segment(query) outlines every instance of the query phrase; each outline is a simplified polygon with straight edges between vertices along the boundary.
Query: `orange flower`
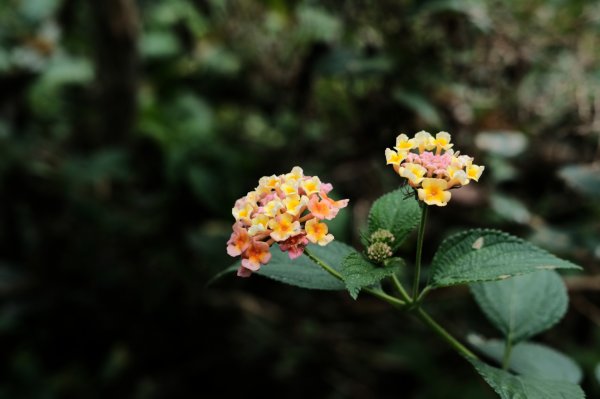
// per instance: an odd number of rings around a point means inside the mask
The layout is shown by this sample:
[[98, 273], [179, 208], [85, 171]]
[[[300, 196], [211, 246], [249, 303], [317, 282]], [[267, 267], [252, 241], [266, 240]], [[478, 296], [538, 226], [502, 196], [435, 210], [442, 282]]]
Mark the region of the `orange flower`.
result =
[[246, 229], [243, 228], [241, 222], [236, 222], [233, 226], [233, 232], [227, 244], [227, 253], [232, 257], [238, 256], [249, 247], [250, 243], [250, 238], [248, 234]]
[[260, 241], [252, 240], [249, 246], [243, 254], [242, 258], [241, 267], [242, 267], [251, 271], [256, 271], [260, 269], [261, 264], [267, 264], [271, 258], [271, 254], [269, 250], [269, 245], [265, 242]]

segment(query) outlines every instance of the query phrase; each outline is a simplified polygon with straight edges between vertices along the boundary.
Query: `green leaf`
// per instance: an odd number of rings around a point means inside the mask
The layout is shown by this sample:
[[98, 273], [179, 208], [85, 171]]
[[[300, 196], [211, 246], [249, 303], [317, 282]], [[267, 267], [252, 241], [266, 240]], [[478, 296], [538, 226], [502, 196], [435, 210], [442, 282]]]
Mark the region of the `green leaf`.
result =
[[418, 202], [413, 195], [407, 196], [407, 193], [401, 189], [399, 189], [384, 195], [375, 201], [369, 213], [368, 220], [368, 229], [369, 235], [379, 229], [385, 229], [389, 231], [394, 235], [395, 239], [392, 245], [392, 250], [396, 251], [403, 241], [414, 229], [420, 220], [421, 212]]
[[578, 385], [568, 382], [513, 375], [508, 372], [488, 365], [478, 360], [470, 360], [477, 371], [502, 399], [584, 399], [585, 395], [582, 389]]
[[[549, 379], [561, 381], [565, 381], [577, 384], [581, 382], [582, 376], [582, 372], [579, 366], [570, 358], [552, 348], [539, 344], [527, 342], [523, 342], [513, 347], [508, 365], [509, 369], [523, 376]], [[501, 364], [503, 359], [505, 347], [505, 342], [501, 340], [495, 339], [486, 340], [479, 336], [473, 334], [468, 337], [468, 341], [481, 352]]]
[[[290, 259], [287, 252], [281, 252], [277, 246], [272, 246], [271, 251], [272, 257], [268, 264], [262, 266], [256, 274], [281, 282], [291, 285], [309, 289], [332, 290], [343, 290], [346, 288], [343, 282], [334, 277], [317, 265], [305, 255], [293, 260]], [[335, 241], [323, 247], [315, 245], [309, 247], [311, 252], [320, 259], [334, 269], [340, 272], [344, 259], [349, 253], [354, 252], [353, 248], [339, 241]], [[227, 274], [236, 272], [240, 265], [239, 261], [223, 270], [211, 278], [206, 284], [207, 287]]]
[[[289, 259], [288, 254], [281, 251], [274, 246], [271, 250], [272, 257], [269, 263], [261, 267], [258, 274], [280, 282], [304, 288], [312, 289], [331, 290], [342, 290], [346, 288], [343, 282], [332, 276], [304, 255], [294, 260]], [[344, 258], [350, 253], [354, 251], [351, 247], [338, 241], [335, 241], [323, 247], [316, 245], [309, 247], [312, 254], [313, 254], [334, 269], [340, 271]]]
[[596, 366], [595, 370], [595, 374], [594, 372], [597, 381], [600, 385], [600, 363]]
[[349, 292], [353, 299], [357, 299], [359, 293], [361, 288], [373, 285], [379, 282], [384, 278], [393, 274], [398, 270], [401, 263], [397, 260], [401, 258], [394, 258], [396, 261], [390, 262], [390, 266], [377, 266], [371, 263], [358, 252], [351, 252], [345, 258], [342, 265], [341, 272]]
[[558, 322], [565, 314], [568, 304], [568, 298], [565, 286], [561, 277], [555, 271], [547, 270], [514, 277], [501, 281], [482, 283], [471, 285], [471, 290], [477, 302], [490, 321], [512, 342], [518, 342], [526, 339], [549, 328]]
[[438, 249], [432, 261], [432, 288], [485, 281], [501, 280], [512, 276], [530, 273], [537, 270], [548, 269], [582, 269], [573, 263], [561, 259], [536, 246], [521, 239], [499, 231], [484, 229], [475, 229], [466, 231], [452, 236], [445, 240]]

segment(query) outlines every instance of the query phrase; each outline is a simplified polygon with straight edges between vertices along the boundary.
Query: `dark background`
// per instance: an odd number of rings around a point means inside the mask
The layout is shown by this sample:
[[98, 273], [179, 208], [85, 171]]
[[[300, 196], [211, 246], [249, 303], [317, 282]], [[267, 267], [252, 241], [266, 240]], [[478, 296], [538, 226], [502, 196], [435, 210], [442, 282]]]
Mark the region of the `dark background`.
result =
[[[356, 303], [344, 292], [309, 292], [256, 277], [246, 280], [228, 276], [205, 289], [209, 278], [234, 262], [224, 250], [233, 220], [230, 211], [235, 200], [254, 188], [260, 176], [285, 173], [295, 164], [335, 185], [334, 197], [352, 201], [330, 227], [339, 240], [359, 245], [358, 234], [372, 201], [401, 182], [385, 164], [384, 151], [400, 132], [448, 130], [459, 148], [487, 167], [480, 182], [457, 191], [448, 207], [432, 209], [427, 235], [425, 262], [443, 237], [461, 228], [483, 226], [510, 231], [585, 267], [583, 275], [567, 277], [572, 306], [560, 325], [536, 338], [573, 356], [585, 370], [584, 388], [591, 399], [600, 393], [593, 369], [600, 362], [599, 301], [600, 218], [598, 168], [600, 129], [600, 6], [594, 1], [434, 1], [382, 0], [374, 1], [128, 0], [5, 0], [0, 3], [0, 398], [214, 398], [218, 397], [349, 398], [491, 398], [495, 396], [468, 364], [417, 322], [366, 296]], [[480, 313], [465, 288], [432, 293], [429, 307], [447, 328], [461, 338], [474, 330], [490, 337], [498, 336]], [[414, 237], [401, 249], [410, 264], [413, 258]]]

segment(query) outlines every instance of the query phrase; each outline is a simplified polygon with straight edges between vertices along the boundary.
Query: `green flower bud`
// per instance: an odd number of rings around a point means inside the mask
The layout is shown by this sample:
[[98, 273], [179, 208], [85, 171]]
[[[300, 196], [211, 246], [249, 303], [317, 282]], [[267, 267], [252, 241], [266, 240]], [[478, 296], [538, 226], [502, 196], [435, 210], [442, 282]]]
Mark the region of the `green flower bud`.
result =
[[371, 260], [376, 263], [381, 263], [392, 256], [392, 249], [387, 243], [383, 242], [376, 242], [372, 244], [367, 248], [367, 257]]

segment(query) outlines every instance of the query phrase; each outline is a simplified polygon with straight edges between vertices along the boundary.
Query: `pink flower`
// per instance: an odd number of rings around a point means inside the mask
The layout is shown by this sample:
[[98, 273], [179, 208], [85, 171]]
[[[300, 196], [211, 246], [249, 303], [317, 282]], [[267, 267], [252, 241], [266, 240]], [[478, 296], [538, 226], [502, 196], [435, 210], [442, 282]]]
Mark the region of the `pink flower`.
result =
[[[252, 240], [250, 245], [242, 255], [241, 266], [251, 272], [258, 271], [260, 268], [261, 264], [267, 264], [271, 258], [271, 254], [269, 250], [269, 245], [265, 242], [260, 241]], [[238, 275], [243, 274], [248, 274], [249, 277], [248, 271], [243, 271], [240, 273], [238, 269]]]
[[241, 222], [236, 222], [233, 226], [233, 231], [227, 243], [227, 251], [228, 255], [234, 257], [238, 256], [244, 252], [250, 245], [250, 238], [247, 231], [243, 226]]
[[323, 201], [327, 203], [330, 207], [331, 208], [330, 219], [334, 218], [336, 216], [340, 209], [344, 208], [348, 205], [349, 201], [349, 199], [344, 199], [336, 201], [328, 197], [327, 194], [322, 192], [321, 195]]
[[284, 252], [288, 252], [289, 259], [296, 259], [302, 255], [306, 246], [309, 242], [305, 234], [298, 234], [298, 235], [291, 237], [284, 241], [279, 243], [280, 249]]

